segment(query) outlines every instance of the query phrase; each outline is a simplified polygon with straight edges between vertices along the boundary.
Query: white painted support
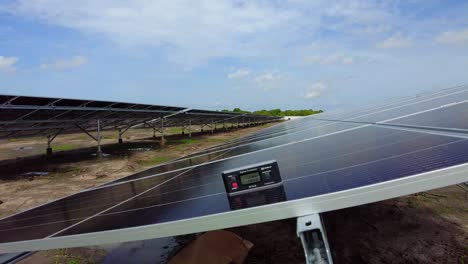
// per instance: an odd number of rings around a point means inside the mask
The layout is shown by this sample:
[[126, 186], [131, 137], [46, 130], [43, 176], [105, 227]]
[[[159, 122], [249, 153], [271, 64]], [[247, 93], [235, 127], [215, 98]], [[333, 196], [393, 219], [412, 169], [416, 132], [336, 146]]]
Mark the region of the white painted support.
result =
[[97, 155], [98, 157], [102, 156], [101, 143], [101, 138], [102, 140], [101, 133], [101, 121], [99, 118], [97, 121]]
[[189, 137], [191, 137], [192, 136], [191, 131], [192, 133], [191, 120], [192, 119], [189, 119], [189, 123], [188, 127]]
[[161, 134], [161, 138], [164, 139], [164, 118], [161, 118], [161, 126], [160, 130]]
[[318, 214], [311, 214], [309, 215], [301, 216], [297, 218], [297, 235], [301, 241], [304, 251], [306, 262], [308, 264], [333, 264], [332, 258], [329, 245], [324, 226], [323, 227], [321, 216]]

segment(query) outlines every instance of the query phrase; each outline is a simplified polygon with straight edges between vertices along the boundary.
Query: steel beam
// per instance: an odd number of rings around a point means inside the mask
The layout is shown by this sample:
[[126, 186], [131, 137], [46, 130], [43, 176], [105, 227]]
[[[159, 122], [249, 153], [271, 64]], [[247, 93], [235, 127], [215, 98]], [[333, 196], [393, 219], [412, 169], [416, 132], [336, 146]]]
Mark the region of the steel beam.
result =
[[96, 141], [98, 141], [98, 139], [91, 134], [84, 128], [77, 124], [74, 125], [87, 135]]
[[88, 111], [96, 111], [109, 112], [107, 111], [116, 112], [129, 112], [150, 113], [171, 113], [174, 111], [158, 110], [133, 109], [119, 108], [114, 108], [92, 107], [81, 107], [59, 106], [44, 106], [24, 105], [0, 105], [0, 109], [4, 109], [27, 110], [65, 110]]

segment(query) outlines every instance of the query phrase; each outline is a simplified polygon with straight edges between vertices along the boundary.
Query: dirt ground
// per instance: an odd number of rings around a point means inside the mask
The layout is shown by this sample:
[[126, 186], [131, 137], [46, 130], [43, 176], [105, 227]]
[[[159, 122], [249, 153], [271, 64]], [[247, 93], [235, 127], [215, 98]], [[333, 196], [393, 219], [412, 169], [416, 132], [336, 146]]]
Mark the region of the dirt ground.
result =
[[[169, 137], [168, 145], [161, 150], [158, 140], [151, 138], [151, 131], [131, 131], [127, 134], [123, 145], [115, 144], [116, 138], [110, 134], [105, 140], [104, 152], [111, 155], [96, 162], [94, 142], [81, 135], [66, 135], [56, 139], [55, 144], [66, 150], [48, 158], [41, 155], [45, 150], [45, 144], [38, 139], [4, 142], [0, 143], [0, 157], [5, 158], [9, 151], [18, 155], [0, 162], [0, 170], [2, 174], [0, 182], [0, 216], [5, 216], [46, 202], [50, 200], [124, 176], [155, 165], [247, 134], [261, 128], [257, 127], [223, 133], [197, 135], [191, 140], [177, 136]], [[385, 201], [326, 213], [323, 215], [335, 263], [468, 263], [468, 192], [457, 186], [452, 186], [444, 188]], [[296, 236], [296, 219], [278, 221], [228, 229], [253, 242], [254, 245], [245, 263], [304, 263], [302, 247]], [[62, 249], [36, 253], [19, 263], [25, 264], [36, 263], [112, 263], [105, 259], [109, 253], [105, 247]], [[48, 175], [38, 176], [25, 174], [29, 172], [48, 172]], [[161, 263], [156, 254], [153, 263]], [[181, 246], [189, 243], [191, 239], [184, 238], [185, 242]]]

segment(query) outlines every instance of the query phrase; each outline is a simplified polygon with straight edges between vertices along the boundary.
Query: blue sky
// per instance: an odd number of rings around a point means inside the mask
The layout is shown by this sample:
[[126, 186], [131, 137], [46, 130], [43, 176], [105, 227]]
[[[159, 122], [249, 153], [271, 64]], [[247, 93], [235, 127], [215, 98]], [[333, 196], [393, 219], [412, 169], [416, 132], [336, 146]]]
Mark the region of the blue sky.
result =
[[246, 1], [208, 0], [194, 1], [170, 0], [166, 1], [138, 0], [129, 1], [93, 0], [72, 1], [60, 0], [19, 0], [0, 2], [0, 93], [75, 98], [110, 100], [216, 109], [239, 107], [252, 110], [266, 108], [309, 108], [331, 110], [381, 102], [390, 98], [468, 83], [468, 1], [432, 0], [385, 1], [259, 0]]

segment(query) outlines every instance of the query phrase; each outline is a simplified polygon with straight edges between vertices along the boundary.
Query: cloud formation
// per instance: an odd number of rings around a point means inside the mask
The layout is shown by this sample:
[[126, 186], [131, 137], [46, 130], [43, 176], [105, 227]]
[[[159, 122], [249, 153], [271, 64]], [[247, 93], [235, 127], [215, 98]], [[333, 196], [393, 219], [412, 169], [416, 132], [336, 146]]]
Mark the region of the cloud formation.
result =
[[281, 74], [270, 72], [262, 74], [261, 74], [257, 76], [253, 79], [253, 81], [257, 86], [261, 88], [265, 91], [269, 91], [277, 87], [282, 78]]
[[442, 33], [435, 38], [435, 41], [439, 43], [450, 44], [464, 44], [468, 43], [468, 29], [463, 29], [465, 30], [455, 31], [447, 31]]
[[88, 58], [84, 56], [74, 56], [74, 57], [67, 59], [60, 59], [52, 63], [45, 64], [41, 64], [40, 67], [41, 69], [48, 70], [48, 69], [61, 70], [79, 67], [88, 63]]
[[413, 42], [411, 38], [402, 36], [401, 34], [397, 34], [393, 36], [386, 39], [378, 44], [378, 47], [384, 49], [388, 49], [405, 48], [411, 46], [412, 46]]
[[324, 82], [316, 82], [312, 84], [307, 88], [305, 89], [301, 97], [304, 99], [308, 99], [307, 100], [320, 98], [324, 93], [328, 87], [328, 85]]
[[[213, 58], [228, 57], [237, 57], [246, 58], [272, 56], [290, 51], [290, 44], [306, 35], [316, 38], [325, 30], [361, 34], [375, 34], [393, 29], [391, 21], [396, 14], [392, 1], [336, 1], [332, 2], [324, 0], [304, 1], [289, 0], [285, 1], [275, 1], [253, 0], [249, 1], [227, 0], [205, 0], [201, 1], [179, 0], [162, 0], [158, 1], [146, 0], [133, 1], [93, 0], [72, 1], [60, 0], [13, 0], [5, 9], [11, 14], [36, 19], [51, 24], [73, 29], [89, 34], [94, 34], [123, 46], [142, 48], [162, 48], [170, 60], [190, 66], [195, 66]], [[351, 60], [345, 60], [345, 64]]]
[[15, 72], [16, 70], [15, 65], [18, 60], [18, 58], [16, 57], [8, 57], [0, 56], [0, 71], [9, 72]]
[[305, 63], [308, 64], [330, 65], [344, 65], [351, 64], [355, 61], [354, 60], [352, 56], [348, 56], [336, 54], [331, 54], [333, 55], [323, 56], [319, 55], [311, 56], [306, 56], [304, 59]]
[[246, 69], [239, 69], [235, 71], [230, 73], [227, 75], [228, 79], [232, 79], [243, 78], [249, 75], [250, 73], [250, 71]]

